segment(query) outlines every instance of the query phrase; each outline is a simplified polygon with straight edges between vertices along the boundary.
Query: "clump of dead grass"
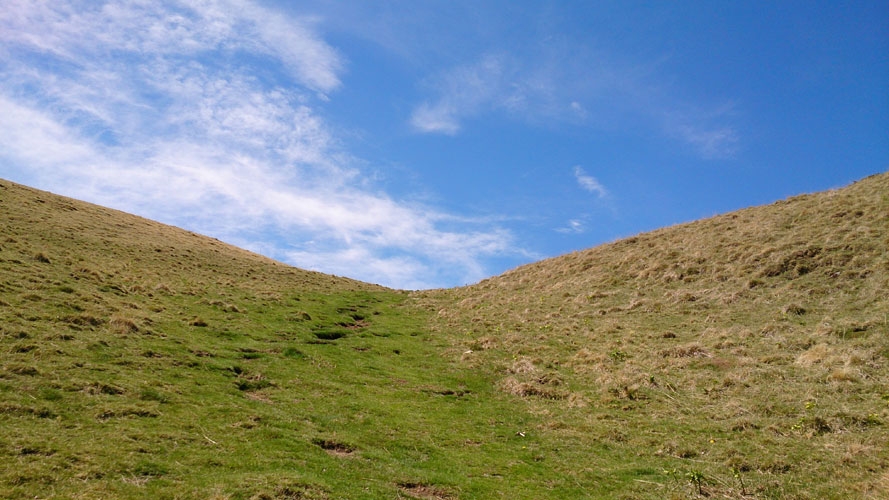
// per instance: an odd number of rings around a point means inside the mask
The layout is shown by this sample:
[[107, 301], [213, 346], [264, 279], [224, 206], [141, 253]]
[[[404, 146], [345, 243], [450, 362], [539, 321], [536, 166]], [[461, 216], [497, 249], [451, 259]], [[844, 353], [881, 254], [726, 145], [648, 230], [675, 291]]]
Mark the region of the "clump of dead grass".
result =
[[423, 500], [449, 500], [457, 497], [443, 487], [425, 483], [411, 482], [401, 482], [397, 485], [402, 492], [412, 498]]
[[713, 355], [699, 343], [694, 342], [689, 344], [670, 348], [660, 351], [660, 356], [667, 358], [685, 358], [708, 357]]
[[526, 357], [522, 357], [514, 362], [508, 370], [510, 374], [525, 374], [534, 373], [537, 369], [533, 361]]
[[556, 400], [566, 399], [569, 396], [565, 392], [554, 388], [560, 384], [548, 378], [542, 377], [532, 381], [521, 381], [515, 377], [507, 377], [498, 383], [499, 389], [509, 394], [520, 397], [538, 397], [543, 399]]
[[136, 321], [131, 318], [123, 316], [113, 316], [109, 321], [109, 325], [113, 332], [119, 334], [125, 334], [138, 332], [140, 329]]

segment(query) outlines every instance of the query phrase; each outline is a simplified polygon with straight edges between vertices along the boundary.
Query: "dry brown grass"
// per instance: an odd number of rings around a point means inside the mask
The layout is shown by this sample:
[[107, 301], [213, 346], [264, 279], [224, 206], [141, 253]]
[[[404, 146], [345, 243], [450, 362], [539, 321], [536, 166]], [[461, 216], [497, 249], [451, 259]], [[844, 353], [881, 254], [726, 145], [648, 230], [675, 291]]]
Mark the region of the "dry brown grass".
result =
[[[420, 294], [417, 301], [438, 312], [436, 328], [442, 333], [453, 332], [454, 352], [474, 351], [466, 366], [488, 367], [501, 374], [501, 390], [541, 407], [556, 428], [595, 429], [615, 417], [611, 408], [620, 408], [622, 426], [637, 434], [622, 443], [628, 454], [648, 455], [669, 447], [670, 437], [706, 443], [693, 445], [695, 457], [704, 453], [708, 475], [723, 475], [723, 485], [708, 485], [711, 494], [740, 498], [728, 472], [737, 464], [775, 477], [758, 483], [762, 495], [792, 498], [831, 496], [845, 487], [885, 484], [889, 447], [864, 453], [842, 443], [851, 435], [860, 441], [889, 442], [889, 392], [889, 174], [880, 174], [835, 191], [802, 196], [628, 238], [591, 249], [524, 266], [469, 287]], [[535, 378], [542, 376], [563, 380], [558, 398], [540, 398]], [[571, 420], [570, 398], [585, 400], [593, 420]], [[672, 433], [657, 429], [667, 421]], [[665, 456], [684, 456], [676, 449]]]

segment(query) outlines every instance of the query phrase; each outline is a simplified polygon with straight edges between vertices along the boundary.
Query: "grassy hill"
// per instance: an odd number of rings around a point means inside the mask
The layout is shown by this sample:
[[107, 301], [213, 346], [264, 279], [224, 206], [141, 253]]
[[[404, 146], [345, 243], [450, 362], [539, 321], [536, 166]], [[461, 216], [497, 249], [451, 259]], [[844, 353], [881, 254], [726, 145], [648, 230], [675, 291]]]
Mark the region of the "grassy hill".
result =
[[887, 498], [889, 487], [889, 175], [881, 174], [840, 190], [805, 196], [650, 233], [526, 266], [466, 288], [409, 293], [296, 269], [193, 233], [0, 180], [0, 494], [0, 498], [422, 498]]

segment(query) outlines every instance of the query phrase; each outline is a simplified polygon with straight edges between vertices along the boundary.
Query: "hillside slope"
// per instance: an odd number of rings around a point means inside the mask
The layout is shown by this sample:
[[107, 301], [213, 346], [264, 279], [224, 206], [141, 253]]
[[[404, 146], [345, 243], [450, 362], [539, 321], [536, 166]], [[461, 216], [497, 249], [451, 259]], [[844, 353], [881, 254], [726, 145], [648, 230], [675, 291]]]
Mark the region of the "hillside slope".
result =
[[[437, 313], [439, 332], [457, 332], [453, 353], [468, 367], [489, 371], [503, 391], [526, 400], [534, 412], [545, 415], [543, 427], [570, 440], [619, 449], [637, 465], [640, 483], [627, 483], [643, 496], [661, 473], [681, 480], [706, 478], [700, 492], [717, 496], [742, 496], [742, 491], [762, 498], [889, 498], [889, 365], [889, 174], [880, 174], [838, 190], [804, 196], [647, 233], [591, 249], [528, 265], [470, 287], [426, 293], [426, 308]], [[586, 481], [591, 473], [576, 472], [579, 481]]]
[[356, 281], [297, 269], [213, 239], [126, 213], [37, 190], [0, 179], [0, 211], [2, 215], [3, 231], [0, 246], [7, 262], [17, 261], [17, 272], [34, 274], [61, 266], [64, 271], [90, 275], [94, 280], [118, 274], [125, 281], [142, 287], [165, 286], [183, 286], [182, 291], [206, 290], [224, 282], [226, 286], [242, 286], [246, 283], [254, 290], [256, 280], [261, 279], [269, 292], [295, 286], [316, 291], [357, 290], [377, 290], [382, 289]]
[[[555, 476], [549, 464], [531, 464], [513, 434], [530, 419], [520, 403], [495, 391], [492, 379], [468, 372], [440, 355], [448, 342], [428, 334], [426, 313], [408, 304], [409, 294], [346, 279], [300, 270], [186, 231], [0, 180], [0, 498], [213, 498], [222, 499], [435, 498], [480, 497], [544, 498], [550, 486], [539, 478]], [[527, 471], [506, 484], [489, 470], [516, 467]]]
[[466, 288], [409, 293], [297, 269], [186, 231], [0, 180], [0, 498], [129, 498], [308, 499], [361, 498], [470, 499], [609, 498], [621, 499], [708, 498], [842, 499], [889, 498], [889, 174], [880, 174], [839, 190], [804, 196], [665, 229], [526, 266]]

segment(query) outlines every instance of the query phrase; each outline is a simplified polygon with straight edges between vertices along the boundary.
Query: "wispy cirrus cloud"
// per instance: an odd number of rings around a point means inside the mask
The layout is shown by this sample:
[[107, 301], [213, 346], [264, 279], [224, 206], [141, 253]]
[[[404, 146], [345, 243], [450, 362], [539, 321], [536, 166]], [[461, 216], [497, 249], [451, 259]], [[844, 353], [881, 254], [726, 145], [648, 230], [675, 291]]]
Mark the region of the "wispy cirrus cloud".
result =
[[454, 105], [446, 102], [440, 102], [433, 104], [423, 102], [413, 112], [410, 121], [412, 126], [418, 131], [430, 133], [440, 133], [448, 135], [456, 135], [460, 130], [460, 120], [461, 116], [465, 116], [469, 110], [456, 108]]
[[703, 159], [721, 159], [734, 157], [740, 146], [740, 136], [734, 127], [725, 125], [708, 126], [692, 123], [686, 119], [668, 119], [664, 125], [666, 133], [683, 141], [697, 150]]
[[588, 174], [579, 166], [575, 166], [573, 172], [576, 180], [579, 186], [586, 191], [595, 194], [599, 199], [607, 196], [608, 192], [604, 186], [594, 177]]
[[652, 134], [663, 135], [690, 147], [703, 159], [721, 159], [733, 156], [740, 146], [741, 136], [731, 122], [731, 104], [719, 103], [711, 105], [688, 102], [662, 82], [660, 61], [633, 63], [591, 48], [540, 43], [547, 48], [519, 53], [508, 50], [483, 54], [475, 60], [443, 69], [427, 78], [424, 86], [428, 96], [414, 107], [409, 120], [414, 130], [422, 133], [459, 134], [466, 122], [486, 114], [503, 113], [509, 117], [537, 124], [565, 123], [602, 130], [647, 128]]
[[586, 226], [583, 220], [579, 219], [570, 219], [565, 226], [559, 227], [554, 230], [559, 233], [568, 234], [581, 234], [586, 232]]
[[434, 209], [393, 199], [371, 185], [317, 111], [342, 84], [343, 57], [316, 32], [314, 20], [284, 15], [243, 0], [106, 2], [30, 2], [13, 0], [0, 13], [0, 160], [10, 175], [43, 188], [131, 211], [239, 243], [296, 265], [399, 287], [421, 288], [456, 282], [468, 283], [486, 276], [485, 258], [513, 252], [511, 234], [488, 222], [462, 220]]
[[4, 29], [0, 34], [0, 40], [72, 62], [82, 61], [87, 54], [102, 59], [169, 57], [192, 57], [212, 51], [223, 51], [269, 57], [279, 62], [305, 87], [322, 92], [334, 91], [340, 84], [339, 74], [343, 65], [339, 54], [315, 34], [312, 28], [313, 20], [288, 17], [268, 10], [248, 0], [204, 0], [199, 2], [138, 0], [124, 3], [75, 0], [64, 2], [30, 2], [26, 0], [11, 0], [4, 7], [0, 20]]
[[510, 101], [510, 97], [503, 92], [508, 80], [507, 62], [502, 56], [488, 55], [476, 63], [453, 68], [430, 83], [436, 90], [439, 96], [435, 100], [422, 103], [415, 108], [411, 116], [411, 123], [418, 131], [453, 135], [459, 132], [461, 120], [492, 108], [502, 107]]
[[410, 123], [418, 132], [454, 135], [461, 130], [463, 122], [477, 116], [489, 113], [502, 113], [515, 119], [537, 122], [543, 118], [574, 119], [585, 115], [582, 105], [575, 101], [567, 100], [566, 96], [571, 90], [572, 84], [562, 85], [558, 83], [565, 75], [566, 68], [559, 68], [548, 62], [538, 65], [538, 61], [525, 61], [508, 52], [487, 53], [475, 61], [447, 69], [427, 79], [425, 85], [433, 96], [416, 106], [411, 114]]

